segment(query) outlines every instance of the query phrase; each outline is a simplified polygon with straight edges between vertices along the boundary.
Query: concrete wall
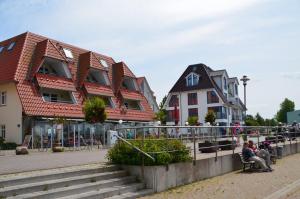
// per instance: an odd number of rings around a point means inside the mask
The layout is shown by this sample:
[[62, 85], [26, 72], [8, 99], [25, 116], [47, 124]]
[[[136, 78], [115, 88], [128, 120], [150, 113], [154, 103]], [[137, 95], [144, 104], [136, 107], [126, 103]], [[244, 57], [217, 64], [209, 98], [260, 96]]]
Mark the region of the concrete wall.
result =
[[[159, 192], [178, 186], [190, 183], [228, 173], [234, 171], [242, 169], [242, 165], [239, 158], [238, 154], [231, 154], [227, 155], [221, 156], [216, 159], [212, 158], [197, 160], [195, 165], [191, 162], [171, 164], [166, 166], [148, 166], [144, 167], [145, 181], [147, 188], [152, 188], [155, 192]], [[283, 148], [283, 156], [285, 156], [300, 152], [300, 143], [295, 143], [290, 145], [285, 145]], [[131, 174], [137, 176], [141, 179], [141, 166], [121, 166]]]
[[20, 100], [17, 92], [15, 83], [10, 83], [6, 84], [1, 84], [0, 87], [0, 92], [1, 92], [5, 91], [7, 96], [7, 101], [5, 106], [0, 106], [0, 125], [5, 125], [6, 127], [6, 138], [5, 138], [7, 142], [16, 142], [17, 144], [21, 144], [22, 142], [22, 108]]

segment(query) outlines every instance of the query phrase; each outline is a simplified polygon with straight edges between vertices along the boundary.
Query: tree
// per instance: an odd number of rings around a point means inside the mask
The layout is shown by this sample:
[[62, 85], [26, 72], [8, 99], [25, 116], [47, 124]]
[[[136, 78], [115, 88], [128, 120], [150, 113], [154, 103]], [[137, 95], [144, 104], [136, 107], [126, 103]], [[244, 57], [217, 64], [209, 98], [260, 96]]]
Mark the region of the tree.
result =
[[102, 123], [106, 120], [107, 116], [106, 112], [105, 111], [105, 103], [101, 98], [97, 97], [93, 97], [93, 98], [86, 100], [84, 104], [83, 111], [85, 115], [85, 120], [89, 123]]
[[258, 113], [257, 113], [255, 117], [255, 119], [257, 122], [259, 126], [264, 126], [265, 125], [265, 121], [263, 117]]
[[256, 120], [252, 115], [247, 115], [245, 121], [245, 125], [248, 126], [259, 126], [259, 124]]
[[164, 96], [162, 100], [159, 105], [159, 110], [156, 114], [155, 112], [155, 117], [154, 119], [159, 121], [162, 122], [160, 123], [164, 125], [166, 124], [167, 116], [167, 111], [168, 110], [164, 109], [164, 105], [166, 101], [167, 97], [168, 96]]
[[287, 112], [290, 112], [295, 110], [295, 103], [292, 101], [286, 98], [285, 99], [280, 105], [280, 110], [277, 112], [276, 117], [276, 118], [278, 122], [287, 123]]
[[214, 112], [215, 111], [209, 110], [206, 115], [205, 118], [205, 122], [209, 122], [212, 126], [213, 125], [216, 119], [216, 116]]
[[198, 123], [198, 117], [196, 116], [191, 116], [193, 117], [188, 117], [188, 121], [187, 121], [189, 125], [194, 126], [196, 126]]
[[167, 96], [165, 95], [159, 105], [159, 109], [161, 110], [164, 109], [164, 105], [167, 99]]

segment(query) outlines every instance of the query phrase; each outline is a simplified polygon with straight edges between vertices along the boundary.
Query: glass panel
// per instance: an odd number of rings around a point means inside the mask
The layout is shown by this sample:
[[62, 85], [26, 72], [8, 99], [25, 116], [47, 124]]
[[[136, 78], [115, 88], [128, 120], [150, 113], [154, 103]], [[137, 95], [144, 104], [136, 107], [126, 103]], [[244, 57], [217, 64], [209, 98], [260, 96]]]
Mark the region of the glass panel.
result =
[[188, 109], [188, 113], [189, 117], [198, 117], [198, 108], [191, 108], [193, 109]]
[[169, 103], [169, 107], [174, 107], [176, 104], [178, 107], [178, 99], [177, 95], [172, 95], [170, 100]]
[[197, 99], [197, 93], [188, 93], [188, 105], [197, 105], [198, 104]]
[[219, 99], [215, 91], [208, 91], [207, 94], [207, 102], [208, 104], [213, 103], [219, 103]]

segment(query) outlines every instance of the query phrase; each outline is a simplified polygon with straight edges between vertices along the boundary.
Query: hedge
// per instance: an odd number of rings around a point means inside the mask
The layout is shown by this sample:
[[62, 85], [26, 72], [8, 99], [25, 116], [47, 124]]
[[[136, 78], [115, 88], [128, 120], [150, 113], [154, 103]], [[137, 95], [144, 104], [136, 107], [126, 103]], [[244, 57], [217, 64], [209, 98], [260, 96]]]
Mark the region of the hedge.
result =
[[0, 145], [0, 149], [3, 150], [15, 150], [17, 146], [17, 144], [12, 142], [6, 142], [8, 143], [3, 143]]
[[[178, 140], [148, 140], [144, 140], [144, 147], [142, 147], [142, 140], [134, 140], [128, 141], [133, 145], [146, 152], [156, 159], [154, 161], [148, 157], [144, 156], [144, 163], [146, 166], [157, 165], [166, 165], [172, 163], [191, 161], [192, 159], [190, 155], [190, 152], [185, 145]], [[135, 165], [142, 165], [142, 154], [135, 149], [131, 146], [121, 141], [119, 141], [108, 151], [107, 158], [112, 164]], [[162, 153], [155, 153], [160, 152]]]

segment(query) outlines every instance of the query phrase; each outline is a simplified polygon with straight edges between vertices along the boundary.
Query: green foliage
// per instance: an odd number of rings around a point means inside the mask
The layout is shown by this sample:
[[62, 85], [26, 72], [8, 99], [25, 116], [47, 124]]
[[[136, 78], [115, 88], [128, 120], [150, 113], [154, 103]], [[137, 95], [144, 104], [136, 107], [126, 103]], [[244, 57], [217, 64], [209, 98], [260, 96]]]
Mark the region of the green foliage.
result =
[[6, 142], [8, 143], [3, 142], [2, 145], [0, 142], [0, 149], [3, 150], [15, 150], [17, 146], [17, 144], [12, 142]]
[[255, 119], [257, 122], [259, 126], [264, 126], [265, 125], [265, 121], [263, 117], [259, 115], [261, 114], [257, 113], [255, 117]]
[[188, 121], [189, 125], [194, 126], [196, 126], [198, 123], [198, 117], [194, 116], [192, 117], [188, 117]]
[[101, 98], [97, 97], [93, 97], [93, 98], [86, 100], [84, 104], [83, 111], [85, 115], [85, 120], [90, 123], [102, 123], [106, 120], [107, 116], [107, 115], [105, 111], [105, 103]]
[[167, 99], [167, 96], [165, 95], [159, 105], [159, 109], [162, 110]]
[[206, 115], [205, 118], [205, 122], [209, 122], [212, 126], [214, 124], [216, 119], [216, 116], [214, 112], [215, 111], [209, 110]]
[[275, 118], [269, 119], [264, 119], [263, 116], [262, 118], [258, 112], [254, 118], [252, 115], [247, 115], [245, 121], [245, 125], [248, 126], [277, 126], [278, 124], [278, 123]]
[[280, 105], [280, 110], [277, 112], [276, 117], [276, 118], [278, 122], [287, 123], [287, 112], [290, 112], [295, 110], [295, 103], [292, 101], [286, 98], [285, 99]]
[[164, 96], [162, 100], [159, 105], [159, 110], [156, 114], [155, 112], [155, 118], [153, 119], [160, 121], [162, 125], [165, 125], [166, 123], [167, 115], [167, 111], [168, 110], [164, 109], [164, 105], [166, 101], [167, 97], [168, 96]]
[[[187, 150], [186, 146], [178, 140], [153, 140], [149, 139], [144, 141], [144, 147], [142, 147], [142, 140], [134, 140], [130, 141], [133, 145], [142, 150], [148, 153], [155, 158], [155, 163], [149, 157], [144, 157], [144, 161], [145, 165], [164, 165], [172, 163], [190, 161], [191, 159], [189, 150]], [[142, 154], [134, 149], [134, 148], [123, 142], [119, 140], [119, 142], [115, 144], [113, 148], [108, 151], [107, 158], [110, 162], [114, 164], [135, 165], [142, 165]]]
[[164, 109], [159, 110], [156, 114], [155, 112], [155, 118], [153, 119], [160, 121], [162, 125], [166, 124], [167, 115], [167, 111]]

